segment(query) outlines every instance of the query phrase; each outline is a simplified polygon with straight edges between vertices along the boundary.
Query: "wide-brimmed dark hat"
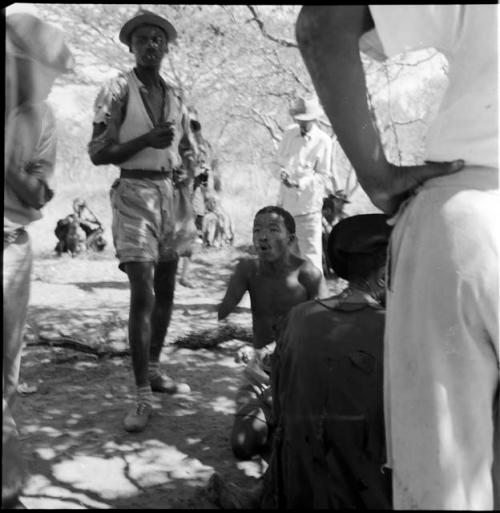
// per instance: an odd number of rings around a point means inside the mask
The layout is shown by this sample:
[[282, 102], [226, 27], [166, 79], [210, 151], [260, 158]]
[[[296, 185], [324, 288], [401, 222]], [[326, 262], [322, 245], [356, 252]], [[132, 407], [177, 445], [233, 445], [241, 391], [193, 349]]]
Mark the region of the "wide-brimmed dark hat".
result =
[[16, 57], [31, 60], [58, 72], [63, 73], [71, 70], [74, 65], [74, 59], [72, 54], [65, 42], [63, 32], [54, 26], [47, 23], [32, 14], [21, 12], [9, 14], [6, 18], [6, 54]]
[[332, 229], [328, 239], [328, 253], [331, 265], [336, 274], [344, 279], [348, 279], [348, 263], [354, 254], [372, 254], [387, 246], [392, 228], [387, 223], [388, 217], [384, 214], [362, 214], [348, 217], [338, 222]]
[[157, 26], [163, 30], [167, 36], [168, 39], [168, 43], [173, 43], [177, 37], [177, 32], [173, 25], [166, 19], [152, 12], [142, 9], [140, 9], [134, 16], [124, 24], [119, 33], [119, 38], [122, 43], [128, 46], [130, 43], [130, 38], [133, 31], [138, 27], [145, 24]]

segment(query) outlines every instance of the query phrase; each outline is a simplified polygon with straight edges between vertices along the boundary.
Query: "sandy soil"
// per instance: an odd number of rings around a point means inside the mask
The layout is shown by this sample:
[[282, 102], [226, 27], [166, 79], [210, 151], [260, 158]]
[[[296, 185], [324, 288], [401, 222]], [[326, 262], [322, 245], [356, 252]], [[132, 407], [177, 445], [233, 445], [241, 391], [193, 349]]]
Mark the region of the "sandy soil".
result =
[[[30, 476], [21, 499], [28, 508], [53, 509], [135, 508], [142, 509], [215, 509], [204, 489], [210, 476], [215, 472], [240, 485], [251, 486], [266, 469], [263, 461], [239, 462], [234, 458], [228, 444], [234, 409], [234, 397], [243, 365], [234, 361], [235, 352], [248, 343], [235, 338], [208, 349], [192, 349], [175, 345], [176, 340], [218, 325], [214, 309], [222, 297], [226, 282], [237, 257], [245, 253], [245, 247], [202, 251], [193, 258], [191, 278], [198, 288], [192, 289], [177, 285], [173, 317], [162, 359], [163, 369], [175, 379], [189, 383], [192, 394], [171, 396], [156, 393], [155, 412], [146, 430], [139, 434], [128, 434], [122, 427], [122, 419], [134, 400], [134, 389], [126, 336], [129, 294], [128, 282], [112, 255], [39, 259], [35, 261], [27, 332], [20, 379], [20, 393], [13, 412], [18, 424], [30, 472]], [[236, 312], [229, 317], [230, 323], [249, 327], [251, 322], [247, 296]], [[78, 344], [61, 346], [64, 341]]]

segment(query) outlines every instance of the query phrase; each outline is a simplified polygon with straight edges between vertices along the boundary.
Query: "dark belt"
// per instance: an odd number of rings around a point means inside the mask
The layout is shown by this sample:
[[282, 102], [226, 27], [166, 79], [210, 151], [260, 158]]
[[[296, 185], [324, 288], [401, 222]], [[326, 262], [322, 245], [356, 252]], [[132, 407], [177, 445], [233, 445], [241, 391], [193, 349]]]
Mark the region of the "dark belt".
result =
[[168, 179], [172, 178], [172, 171], [160, 171], [144, 169], [120, 169], [120, 178], [141, 179], [145, 178], [155, 180], [159, 180]]

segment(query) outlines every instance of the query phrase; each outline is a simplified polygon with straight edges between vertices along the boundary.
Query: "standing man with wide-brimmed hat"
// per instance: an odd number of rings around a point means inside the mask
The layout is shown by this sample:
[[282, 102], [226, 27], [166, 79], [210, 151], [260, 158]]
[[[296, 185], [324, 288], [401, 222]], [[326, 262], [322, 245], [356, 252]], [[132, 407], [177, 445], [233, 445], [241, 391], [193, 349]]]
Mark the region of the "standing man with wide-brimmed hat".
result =
[[174, 181], [178, 184], [178, 173], [193, 147], [186, 107], [177, 91], [160, 77], [161, 62], [178, 35], [169, 20], [148, 11], [140, 11], [123, 25], [118, 38], [136, 58], [136, 66], [130, 71], [122, 73], [102, 87], [96, 100], [93, 135], [89, 145], [89, 155], [95, 165], [113, 164], [120, 167], [120, 177], [113, 183], [110, 193], [113, 218], [112, 223], [113, 238], [120, 269], [128, 274], [131, 292], [128, 334], [137, 392], [137, 402], [124, 419], [125, 430], [133, 432], [143, 431], [153, 411], [153, 391], [171, 393], [190, 390], [187, 385], [179, 384], [160, 372], [159, 360], [172, 312], [179, 248], [176, 244], [176, 203], [174, 196]]
[[296, 225], [296, 236], [301, 255], [308, 258], [322, 271], [322, 207], [326, 189], [331, 181], [331, 165], [332, 143], [330, 137], [317, 126], [317, 121], [322, 112], [321, 108], [316, 98], [303, 98], [299, 97], [289, 113], [296, 122], [284, 131], [282, 139], [274, 165], [281, 181], [278, 204], [293, 215]]
[[72, 68], [74, 60], [61, 31], [28, 12], [15, 12], [6, 16], [6, 51], [5, 55], [6, 87], [4, 146], [4, 235], [3, 258], [3, 424], [2, 455], [2, 509], [15, 506], [23, 483], [23, 464], [20, 455], [17, 427], [10, 411], [17, 393], [23, 343], [23, 333], [29, 300], [31, 272], [33, 259], [30, 240], [26, 227], [42, 217], [42, 208], [54, 195], [49, 181], [54, 171], [56, 155], [56, 128], [54, 115], [46, 101], [56, 78]]

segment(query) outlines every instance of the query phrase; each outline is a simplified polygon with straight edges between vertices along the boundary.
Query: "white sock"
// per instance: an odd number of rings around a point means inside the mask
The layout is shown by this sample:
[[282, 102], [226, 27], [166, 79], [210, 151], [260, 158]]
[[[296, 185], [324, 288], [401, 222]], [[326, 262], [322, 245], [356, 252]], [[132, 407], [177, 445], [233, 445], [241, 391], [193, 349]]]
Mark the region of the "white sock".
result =
[[150, 386], [145, 386], [143, 387], [137, 387], [137, 401], [143, 403], [147, 403], [151, 406], [153, 406], [154, 399], [153, 396], [152, 391]]

